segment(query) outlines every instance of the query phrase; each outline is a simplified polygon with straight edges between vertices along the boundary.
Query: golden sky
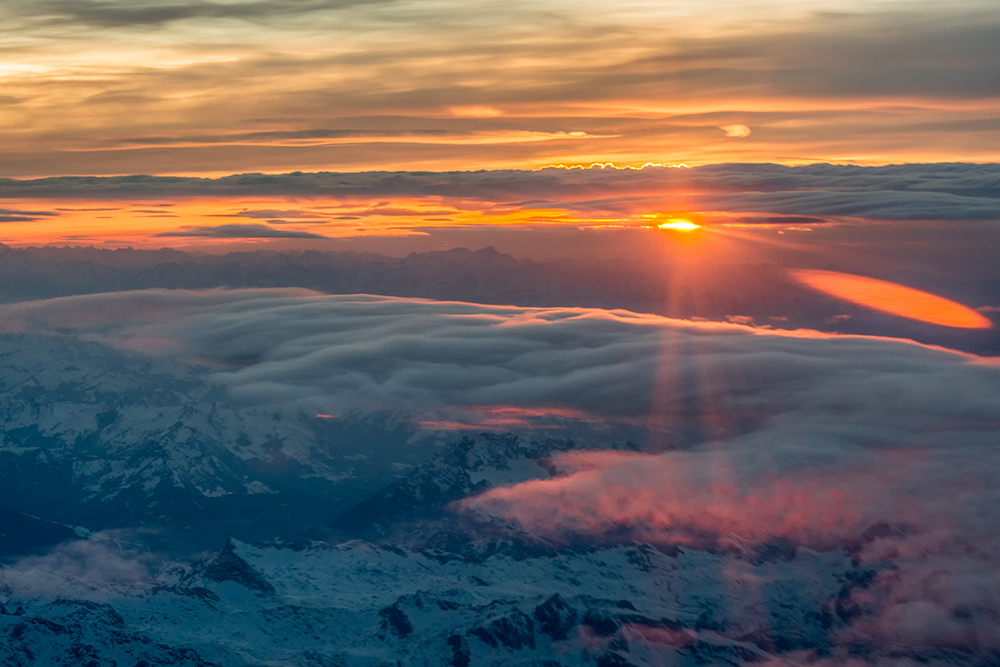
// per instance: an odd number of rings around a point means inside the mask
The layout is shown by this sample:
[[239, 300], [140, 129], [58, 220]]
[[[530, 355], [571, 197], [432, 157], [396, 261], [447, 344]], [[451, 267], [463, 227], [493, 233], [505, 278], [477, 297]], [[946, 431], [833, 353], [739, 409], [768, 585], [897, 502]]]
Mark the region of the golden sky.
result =
[[[387, 244], [356, 243], [364, 237], [380, 237], [394, 247], [393, 254], [442, 249], [458, 244], [474, 247], [511, 242], [513, 232], [526, 231], [528, 236], [509, 250], [536, 255], [543, 231], [669, 230], [679, 221], [753, 235], [759, 230], [813, 231], [820, 227], [855, 227], [870, 236], [879, 225], [896, 225], [916, 233], [924, 222], [950, 235], [982, 225], [993, 227], [1000, 212], [1000, 163], [907, 164], [882, 166], [745, 164], [737, 163], [699, 166], [589, 167], [433, 172], [297, 172], [281, 174], [248, 173], [214, 178], [182, 176], [65, 176], [36, 179], [0, 179], [0, 242], [8, 245], [67, 244], [158, 247], [221, 245], [228, 248], [235, 242], [302, 247], [386, 251]], [[569, 252], [554, 236], [546, 241], [554, 251]]]
[[996, 161], [1000, 148], [995, 138], [1000, 125], [1000, 10], [994, 0], [943, 3], [909, 0], [644, 1], [494, 0], [242, 0], [12, 0], [0, 4], [0, 177], [25, 178], [66, 175], [160, 174], [219, 175], [245, 172], [496, 169], [613, 162], [620, 165], [738, 162], [887, 164], [905, 162]]

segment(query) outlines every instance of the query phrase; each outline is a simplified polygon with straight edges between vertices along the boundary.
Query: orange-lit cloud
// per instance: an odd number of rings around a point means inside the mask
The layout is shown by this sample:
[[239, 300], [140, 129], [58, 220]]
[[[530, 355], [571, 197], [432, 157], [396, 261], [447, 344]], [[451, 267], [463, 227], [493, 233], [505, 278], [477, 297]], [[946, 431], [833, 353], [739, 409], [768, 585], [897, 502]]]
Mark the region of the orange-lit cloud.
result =
[[596, 421], [593, 417], [580, 410], [556, 407], [547, 408], [535, 407], [530, 408], [511, 405], [499, 405], [495, 406], [472, 406], [458, 410], [453, 409], [449, 411], [452, 417], [461, 417], [461, 422], [456, 419], [430, 420], [417, 421], [419, 427], [430, 430], [465, 430], [480, 431], [499, 430], [504, 431], [530, 429], [535, 430], [560, 429], [565, 428], [566, 422], [587, 423]]
[[997, 177], [997, 165], [954, 164], [910, 165], [865, 168], [818, 165], [787, 167], [776, 165], [713, 165], [689, 168], [653, 165], [630, 169], [603, 163], [587, 167], [489, 171], [242, 174], [218, 178], [152, 177], [62, 178], [0, 181], [0, 241], [10, 244], [69, 242], [164, 245], [164, 238], [237, 237], [235, 225], [251, 220], [272, 230], [246, 228], [245, 237], [305, 237], [410, 236], [432, 227], [545, 225], [592, 229], [656, 227], [682, 220], [712, 228], [719, 224], [804, 229], [831, 222], [856, 223], [860, 220], [984, 220], [995, 214], [999, 194], [989, 185]]
[[396, 0], [372, 3], [269, 2], [220, 3], [195, 0], [137, 6], [122, 0], [4, 4], [0, 20], [16, 38], [0, 57], [0, 142], [0, 176], [149, 173], [164, 174], [218, 174], [250, 171], [501, 168], [614, 161], [623, 164], [751, 161], [793, 164], [823, 161], [881, 164], [904, 161], [997, 160], [992, 121], [1000, 107], [993, 6], [979, 0], [932, 6], [922, 3], [857, 2], [775, 3], [749, 12], [745, 5], [724, 0], [683, 8], [636, 1], [611, 10], [598, 4], [545, 0], [530, 7], [492, 1], [474, 11], [456, 0], [398, 8]]
[[724, 125], [720, 127], [725, 133], [727, 138], [744, 138], [750, 136], [751, 130], [748, 126], [741, 124]]
[[[796, 478], [762, 478], [744, 486], [727, 468], [726, 460], [706, 455], [666, 454], [654, 455], [611, 451], [559, 453], [552, 462], [561, 472], [561, 476], [491, 490], [464, 502], [462, 506], [515, 522], [529, 532], [558, 539], [612, 535], [626, 529], [635, 538], [662, 544], [698, 546], [720, 542], [728, 547], [745, 543], [759, 544], [779, 537], [816, 548], [829, 547], [857, 535], [880, 516], [870, 513], [879, 506], [866, 490], [878, 487], [874, 478], [856, 470], [839, 475], [809, 475]], [[897, 514], [897, 520], [905, 521], [907, 517]]]
[[[844, 610], [833, 636], [841, 646], [884, 645], [918, 651], [1000, 646], [1000, 639], [989, 622], [1000, 610], [996, 595], [1000, 587], [995, 517], [989, 509], [996, 500], [996, 457], [977, 463], [984, 449], [951, 445], [937, 452], [922, 449], [916, 436], [902, 450], [884, 451], [864, 465], [832, 472], [830, 457], [804, 470], [776, 470], [767, 475], [739, 470], [739, 443], [716, 449], [644, 454], [610, 451], [568, 452], [555, 455], [549, 463], [559, 468], [557, 477], [490, 489], [456, 504], [456, 510], [509, 522], [529, 536], [558, 544], [634, 544], [634, 539], [664, 547], [681, 546], [740, 554], [719, 573], [729, 585], [771, 587], [778, 571], [801, 567], [802, 547], [825, 552], [828, 558], [849, 560], [867, 578], [840, 586], [836, 609]], [[696, 639], [684, 628], [621, 628], [628, 640], [683, 647]], [[831, 660], [804, 653], [788, 655], [767, 665], [854, 665], [853, 660]], [[846, 443], [832, 456], [849, 460], [855, 452]]]
[[800, 282], [814, 289], [846, 301], [899, 316], [948, 327], [965, 328], [989, 328], [993, 323], [981, 314], [970, 308], [951, 300], [916, 289], [881, 280], [829, 271], [811, 270], [793, 270], [789, 274]]
[[[116, 150], [133, 150], [137, 148], [223, 146], [323, 147], [328, 146], [385, 143], [406, 144], [461, 145], [485, 146], [495, 144], [519, 143], [558, 140], [570, 140], [614, 138], [612, 134], [599, 135], [580, 131], [553, 131], [511, 130], [463, 132], [441, 130], [387, 131], [355, 130], [316, 130], [281, 132], [263, 132], [208, 136], [149, 137], [124, 139]], [[112, 150], [106, 147], [94, 147], [91, 151]]]
[[489, 118], [503, 115], [503, 111], [495, 107], [476, 105], [469, 105], [465, 106], [457, 106], [449, 107], [448, 111], [453, 115], [457, 117], [482, 118]]

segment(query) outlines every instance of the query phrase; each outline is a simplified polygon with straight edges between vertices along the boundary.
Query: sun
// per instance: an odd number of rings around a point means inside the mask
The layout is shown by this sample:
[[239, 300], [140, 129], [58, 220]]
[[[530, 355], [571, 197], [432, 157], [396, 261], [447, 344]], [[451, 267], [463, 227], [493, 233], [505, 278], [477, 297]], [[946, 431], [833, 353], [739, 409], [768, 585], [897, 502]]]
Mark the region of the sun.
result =
[[684, 231], [689, 232], [701, 229], [701, 226], [685, 218], [671, 218], [666, 221], [658, 224], [656, 228], [668, 230]]

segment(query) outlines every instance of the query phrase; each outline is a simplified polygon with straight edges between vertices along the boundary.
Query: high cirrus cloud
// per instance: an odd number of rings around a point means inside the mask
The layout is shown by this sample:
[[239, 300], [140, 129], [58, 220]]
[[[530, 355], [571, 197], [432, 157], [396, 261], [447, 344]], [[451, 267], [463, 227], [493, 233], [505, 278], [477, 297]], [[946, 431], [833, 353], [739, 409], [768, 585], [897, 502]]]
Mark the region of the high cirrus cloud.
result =
[[348, 0], [317, 2], [282, 3], [263, 1], [235, 2], [218, 3], [199, 0], [159, 3], [124, 3], [113, 0], [84, 0], [77, 2], [67, 2], [63, 0], [45, 0], [41, 2], [31, 3], [31, 8], [19, 8], [22, 14], [32, 16], [35, 21], [50, 24], [64, 24], [75, 23], [103, 28], [142, 27], [157, 26], [175, 21], [192, 20], [237, 20], [250, 21], [348, 7], [359, 3]]

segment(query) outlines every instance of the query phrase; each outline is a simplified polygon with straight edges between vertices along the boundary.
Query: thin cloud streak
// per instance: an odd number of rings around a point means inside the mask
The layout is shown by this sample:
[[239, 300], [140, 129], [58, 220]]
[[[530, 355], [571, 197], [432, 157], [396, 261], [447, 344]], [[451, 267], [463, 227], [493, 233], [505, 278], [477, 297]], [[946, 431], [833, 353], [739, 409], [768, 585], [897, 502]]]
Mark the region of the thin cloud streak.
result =
[[360, 142], [375, 143], [421, 143], [442, 145], [457, 144], [481, 145], [575, 139], [611, 138], [615, 135], [595, 135], [582, 132], [564, 132], [505, 131], [466, 133], [443, 130], [382, 131], [366, 130], [332, 130], [319, 129], [290, 132], [262, 132], [227, 135], [179, 137], [148, 137], [122, 140], [126, 144], [148, 147], [167, 146], [236, 145], [275, 146], [328, 146], [342, 144], [355, 145]]
[[12, 2], [11, 6], [15, 15], [20, 15], [29, 23], [51, 26], [64, 26], [79, 25], [101, 28], [149, 28], [177, 21], [194, 20], [239, 20], [254, 23], [262, 19], [304, 15], [354, 7], [362, 3], [358, 0], [276, 2], [247, 2], [225, 3], [187, 0], [182, 2], [160, 3], [125, 3], [112, 0], [85, 0], [68, 2], [64, 0], [44, 0], [40, 2]]
[[284, 229], [278, 229], [262, 224], [224, 224], [215, 226], [191, 226], [152, 235], [156, 238], [177, 237], [234, 239], [281, 238], [311, 238], [316, 239], [327, 238], [321, 235], [309, 232]]

